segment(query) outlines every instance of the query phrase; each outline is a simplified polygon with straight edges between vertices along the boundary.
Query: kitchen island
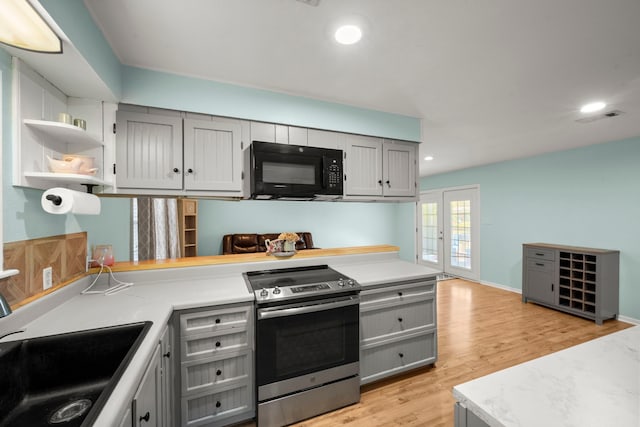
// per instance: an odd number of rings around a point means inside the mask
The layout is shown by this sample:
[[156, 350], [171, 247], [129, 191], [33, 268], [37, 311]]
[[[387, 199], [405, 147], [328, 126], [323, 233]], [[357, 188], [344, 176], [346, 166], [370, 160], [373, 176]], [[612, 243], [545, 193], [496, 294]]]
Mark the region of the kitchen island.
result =
[[454, 387], [453, 394], [456, 400], [456, 426], [527, 427], [567, 427], [640, 426], [640, 326], [636, 326], [467, 382]]
[[[396, 281], [421, 277], [435, 278], [438, 271], [400, 260], [396, 246], [383, 245], [373, 247], [328, 249], [300, 252], [289, 259], [279, 259], [263, 255], [204, 257], [162, 262], [143, 262], [142, 266], [131, 263], [117, 263], [114, 269], [117, 280], [134, 283], [130, 287], [111, 295], [80, 293], [95, 279], [95, 273], [69, 284], [58, 291], [18, 309], [12, 314], [0, 320], [0, 330], [6, 332], [20, 330], [24, 331], [0, 339], [1, 342], [144, 321], [154, 322], [95, 422], [94, 426], [110, 426], [119, 425], [148, 366], [164, 330], [174, 311], [229, 304], [252, 304], [254, 299], [242, 276], [245, 271], [327, 264], [361, 282], [363, 289], [378, 285], [383, 281]], [[108, 277], [104, 273], [96, 285], [97, 290], [105, 288]]]

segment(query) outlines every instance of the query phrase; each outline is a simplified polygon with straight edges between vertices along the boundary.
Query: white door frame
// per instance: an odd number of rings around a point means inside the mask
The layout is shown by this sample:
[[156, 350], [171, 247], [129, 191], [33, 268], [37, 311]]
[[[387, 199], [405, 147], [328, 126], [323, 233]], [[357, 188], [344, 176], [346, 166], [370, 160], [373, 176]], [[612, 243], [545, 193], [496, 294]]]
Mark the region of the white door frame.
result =
[[[451, 187], [433, 190], [424, 191], [420, 193], [420, 198], [416, 205], [417, 220], [416, 251], [416, 256], [418, 262], [438, 269], [448, 274], [476, 281], [480, 280], [480, 185], [465, 186]], [[471, 203], [471, 265], [470, 269], [459, 268], [450, 265], [450, 239], [448, 235], [449, 210], [445, 203], [445, 194], [452, 195], [458, 191], [470, 191]], [[439, 254], [438, 258], [439, 264], [422, 261], [422, 251], [421, 230], [422, 218], [421, 205], [423, 201], [423, 195], [440, 201], [439, 210], [439, 218], [440, 234], [443, 238], [438, 246]]]

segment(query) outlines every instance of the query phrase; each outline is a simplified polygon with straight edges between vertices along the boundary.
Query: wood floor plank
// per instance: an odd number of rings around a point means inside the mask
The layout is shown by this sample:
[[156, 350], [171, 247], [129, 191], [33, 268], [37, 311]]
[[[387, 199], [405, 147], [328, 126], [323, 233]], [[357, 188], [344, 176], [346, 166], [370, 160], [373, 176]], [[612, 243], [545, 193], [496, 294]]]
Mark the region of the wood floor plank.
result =
[[[438, 360], [436, 365], [362, 387], [361, 401], [357, 404], [295, 424], [296, 427], [333, 427], [338, 426], [361, 427], [396, 426], [419, 427], [453, 427], [453, 399], [451, 391], [453, 386], [569, 347], [602, 336], [633, 326], [616, 320], [608, 320], [600, 327], [592, 321], [528, 303], [523, 305], [519, 294], [459, 279], [450, 279], [438, 282]], [[242, 427], [254, 426], [254, 423], [245, 423]]]

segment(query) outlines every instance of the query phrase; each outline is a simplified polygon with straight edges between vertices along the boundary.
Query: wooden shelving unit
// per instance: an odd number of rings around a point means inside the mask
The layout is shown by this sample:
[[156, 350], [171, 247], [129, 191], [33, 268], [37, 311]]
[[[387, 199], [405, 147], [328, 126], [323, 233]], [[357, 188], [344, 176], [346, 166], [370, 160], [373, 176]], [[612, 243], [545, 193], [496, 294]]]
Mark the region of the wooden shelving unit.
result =
[[181, 252], [181, 257], [194, 257], [198, 256], [197, 241], [197, 221], [198, 201], [193, 199], [179, 199], [178, 203], [179, 225]]

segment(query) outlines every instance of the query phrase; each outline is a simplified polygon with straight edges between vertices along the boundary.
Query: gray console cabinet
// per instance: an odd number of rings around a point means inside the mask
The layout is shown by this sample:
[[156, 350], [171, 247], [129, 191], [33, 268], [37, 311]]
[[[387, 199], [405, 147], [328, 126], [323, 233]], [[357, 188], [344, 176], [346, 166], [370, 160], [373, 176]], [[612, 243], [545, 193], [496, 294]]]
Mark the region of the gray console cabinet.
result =
[[192, 426], [224, 426], [253, 418], [255, 414], [254, 395], [253, 330], [253, 304], [234, 304], [223, 306], [189, 310], [179, 312], [179, 336], [176, 341], [180, 343], [179, 379], [178, 383], [179, 391], [180, 423], [183, 427]]
[[594, 320], [600, 325], [606, 319], [617, 317], [619, 310], [619, 251], [593, 248], [567, 246], [542, 243], [523, 244], [523, 287], [522, 298], [523, 302], [533, 302]]
[[434, 276], [415, 280], [390, 283], [367, 288], [361, 292], [360, 370], [361, 384], [365, 384], [416, 368], [435, 363], [437, 355], [436, 278]]

